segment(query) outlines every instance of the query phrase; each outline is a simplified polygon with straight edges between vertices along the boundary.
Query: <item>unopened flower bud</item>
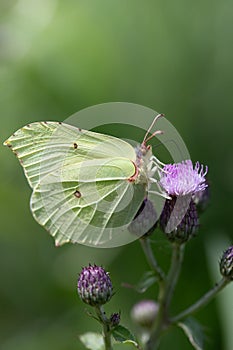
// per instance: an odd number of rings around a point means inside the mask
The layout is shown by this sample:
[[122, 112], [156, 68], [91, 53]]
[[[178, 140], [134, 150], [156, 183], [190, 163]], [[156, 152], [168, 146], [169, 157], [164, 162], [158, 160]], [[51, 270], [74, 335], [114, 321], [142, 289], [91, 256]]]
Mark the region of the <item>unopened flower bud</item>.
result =
[[111, 313], [110, 319], [110, 323], [111, 327], [115, 327], [119, 325], [120, 321], [120, 313], [113, 313], [112, 315]]
[[148, 198], [144, 199], [144, 200], [135, 217], [128, 227], [129, 231], [134, 234], [140, 236], [144, 234], [148, 235], [152, 233], [154, 230], [157, 224], [158, 217], [153, 204]]
[[92, 306], [103, 305], [111, 299], [113, 292], [112, 284], [108, 274], [105, 269], [99, 266], [93, 265], [89, 265], [88, 267], [84, 267], [81, 272], [78, 279], [78, 293], [82, 301]]
[[150, 329], [152, 326], [154, 322], [158, 312], [158, 304], [152, 300], [143, 300], [136, 304], [135, 304], [131, 311], [131, 317], [134, 322], [139, 326], [146, 329]]
[[223, 276], [228, 278], [232, 280], [233, 280], [233, 246], [230, 246], [223, 254], [221, 259], [220, 262], [220, 271]]

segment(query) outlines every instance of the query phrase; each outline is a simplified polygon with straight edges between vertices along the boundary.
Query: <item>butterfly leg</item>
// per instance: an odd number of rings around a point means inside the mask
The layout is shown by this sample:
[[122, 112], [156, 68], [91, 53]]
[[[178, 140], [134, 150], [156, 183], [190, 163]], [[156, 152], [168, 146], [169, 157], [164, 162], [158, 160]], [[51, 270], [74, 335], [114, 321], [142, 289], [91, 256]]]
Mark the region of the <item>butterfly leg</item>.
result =
[[160, 196], [161, 197], [166, 198], [164, 199], [169, 199], [170, 201], [171, 197], [169, 195], [161, 190], [161, 192], [157, 191], [149, 191], [149, 194], [155, 194]]
[[163, 168], [166, 164], [160, 161], [156, 156], [152, 155], [151, 159], [154, 163], [155, 164], [160, 165], [160, 168], [162, 166]]
[[150, 190], [149, 189], [149, 193], [156, 194], [166, 199], [171, 199], [171, 197], [165, 192], [164, 191], [161, 187], [158, 179], [156, 179], [152, 177], [150, 177], [150, 183], [152, 184], [156, 184], [156, 185], [158, 189], [158, 191]]

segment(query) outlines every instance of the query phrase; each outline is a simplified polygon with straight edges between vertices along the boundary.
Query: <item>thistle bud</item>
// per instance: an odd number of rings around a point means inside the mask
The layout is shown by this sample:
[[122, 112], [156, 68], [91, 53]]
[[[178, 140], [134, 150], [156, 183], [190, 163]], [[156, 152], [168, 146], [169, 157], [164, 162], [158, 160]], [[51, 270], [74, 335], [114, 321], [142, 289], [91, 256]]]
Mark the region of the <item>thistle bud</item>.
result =
[[220, 271], [222, 275], [223, 276], [232, 280], [233, 280], [233, 246], [230, 246], [223, 254], [221, 259], [220, 262]]
[[83, 302], [92, 306], [103, 305], [111, 299], [113, 292], [112, 284], [108, 274], [102, 267], [94, 265], [89, 265], [88, 267], [84, 267], [79, 275], [77, 287], [78, 287], [78, 293]]
[[152, 202], [147, 198], [144, 200], [135, 217], [128, 227], [129, 231], [134, 234], [140, 236], [144, 234], [149, 235], [153, 232], [157, 224], [158, 217]]
[[152, 326], [154, 322], [158, 312], [158, 304], [152, 300], [143, 300], [136, 304], [135, 304], [131, 311], [131, 317], [134, 322], [139, 326], [145, 329], [149, 330]]
[[120, 313], [113, 313], [112, 315], [111, 313], [110, 320], [110, 324], [112, 328], [113, 326], [113, 328], [119, 325], [120, 321]]

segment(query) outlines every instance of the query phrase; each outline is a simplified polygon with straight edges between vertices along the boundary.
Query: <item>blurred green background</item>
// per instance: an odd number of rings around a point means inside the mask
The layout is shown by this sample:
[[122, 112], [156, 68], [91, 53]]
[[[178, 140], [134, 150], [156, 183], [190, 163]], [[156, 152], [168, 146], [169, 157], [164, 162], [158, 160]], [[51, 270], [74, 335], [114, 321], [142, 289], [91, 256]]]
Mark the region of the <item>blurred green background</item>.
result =
[[[197, 238], [188, 244], [184, 266], [173, 305], [174, 312], [179, 311], [195, 300], [219, 279], [218, 261], [222, 251], [232, 240], [232, 228], [231, 217], [233, 184], [232, 186], [233, 79], [232, 64], [233, 60], [232, 1], [148, 0], [101, 0], [97, 1], [83, 0], [0, 0], [0, 93], [1, 143], [16, 130], [29, 122], [44, 120], [63, 120], [80, 109], [103, 102], [124, 101], [144, 105], [165, 114], [181, 134], [194, 161], [198, 160], [209, 166], [209, 180], [211, 184], [211, 204], [201, 220], [201, 229]], [[77, 297], [76, 280], [81, 267], [89, 263], [103, 264], [111, 274], [116, 293], [107, 308], [109, 312], [122, 310], [122, 323], [134, 329], [129, 316], [133, 303], [143, 297], [152, 299], [157, 289], [151, 288], [142, 296], [121, 286], [122, 282], [136, 283], [144, 271], [148, 268], [138, 242], [121, 248], [101, 249], [67, 245], [56, 249], [52, 238], [32, 218], [29, 208], [30, 189], [25, 180], [21, 167], [8, 149], [0, 147], [1, 170], [0, 193], [1, 198], [0, 253], [0, 350], [54, 349], [59, 350], [84, 349], [77, 336], [88, 330], [96, 330], [100, 327], [84, 313], [85, 307]], [[206, 328], [206, 349], [217, 350], [229, 350], [233, 348], [231, 327], [233, 323], [232, 287], [230, 286], [213, 302], [195, 316]], [[192, 348], [180, 330], [175, 330], [163, 339], [161, 349], [187, 350]], [[158, 258], [166, 269], [170, 254], [168, 245], [160, 239], [154, 245]]]

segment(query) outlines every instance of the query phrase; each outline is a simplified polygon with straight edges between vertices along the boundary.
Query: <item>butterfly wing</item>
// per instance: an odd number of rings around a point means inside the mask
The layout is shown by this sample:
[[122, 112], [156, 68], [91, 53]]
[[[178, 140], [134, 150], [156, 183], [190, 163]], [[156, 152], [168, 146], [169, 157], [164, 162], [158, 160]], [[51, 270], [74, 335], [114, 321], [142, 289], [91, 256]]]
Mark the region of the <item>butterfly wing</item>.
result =
[[[125, 176], [129, 170], [127, 162], [121, 158], [114, 158], [107, 163], [93, 162], [88, 161], [86, 165], [85, 163], [83, 172], [77, 172], [75, 177], [72, 176], [74, 169], [69, 173], [70, 165], [66, 168], [61, 176], [58, 174], [51, 174], [44, 178], [42, 182], [35, 188], [31, 198], [31, 206], [33, 214], [36, 220], [48, 230], [54, 238], [58, 246], [66, 242], [80, 243], [94, 246], [117, 245], [123, 240], [123, 244], [128, 238], [127, 227], [134, 217], [140, 206], [146, 191], [143, 186], [135, 186], [126, 179]], [[89, 175], [87, 177], [83, 176], [85, 174]]]
[[49, 231], [54, 236], [57, 246], [69, 241], [95, 245], [103, 245], [110, 240], [117, 246], [120, 238], [119, 231], [125, 239], [126, 227], [136, 214], [145, 194], [145, 187], [141, 185], [134, 186], [128, 179], [134, 175], [136, 154], [132, 146], [120, 139], [106, 135], [78, 129], [70, 125], [53, 122], [42, 122], [29, 125], [19, 130], [5, 142], [19, 158], [29, 183], [33, 190], [31, 201], [31, 209], [35, 219]]
[[60, 169], [64, 161], [70, 164], [82, 162], [88, 159], [102, 159], [122, 156], [134, 161], [136, 156], [133, 147], [123, 140], [107, 135], [101, 134], [79, 129], [68, 124], [56, 122], [35, 122], [20, 129], [4, 142], [17, 156], [24, 170], [27, 179], [32, 189], [37, 185], [41, 178]]

